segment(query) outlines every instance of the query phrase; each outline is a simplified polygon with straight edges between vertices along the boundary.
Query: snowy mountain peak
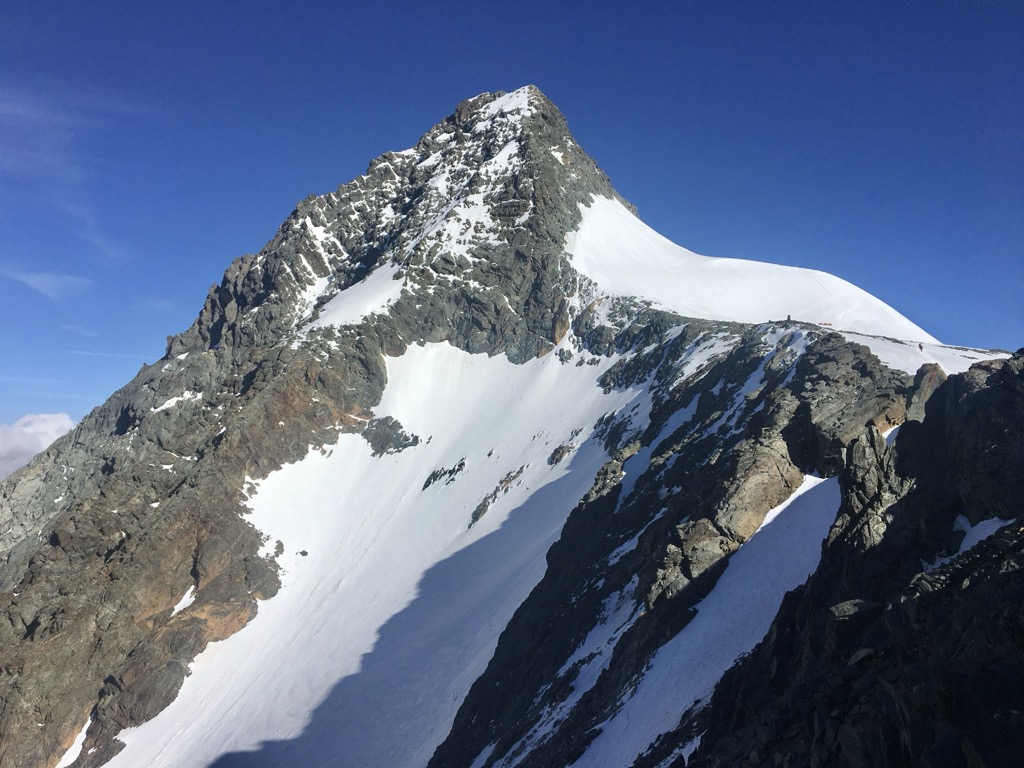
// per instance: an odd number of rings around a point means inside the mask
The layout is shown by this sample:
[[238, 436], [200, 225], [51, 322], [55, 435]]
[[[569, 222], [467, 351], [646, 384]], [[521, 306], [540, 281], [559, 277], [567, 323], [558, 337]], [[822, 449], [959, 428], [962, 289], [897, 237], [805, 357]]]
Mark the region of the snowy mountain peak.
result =
[[[210, 294], [195, 326], [169, 343], [171, 356], [190, 350], [272, 344], [282, 337], [308, 338], [310, 333], [339, 333], [392, 309], [428, 339], [446, 339], [473, 351], [503, 352], [520, 362], [553, 347], [563, 327], [600, 296], [637, 297], [685, 317], [754, 323], [786, 318], [865, 334], [932, 343], [936, 340], [890, 307], [852, 285], [822, 272], [753, 262], [700, 256], [670, 243], [641, 222], [589, 156], [578, 147], [558, 109], [533, 85], [507, 93], [483, 94], [459, 103], [454, 113], [429, 130], [412, 149], [380, 155], [360, 177], [330, 193], [305, 199], [258, 255], [237, 260]], [[493, 347], [494, 328], [508, 326], [516, 330], [508, 344]]]
[[[923, 405], [945, 378], [936, 365], [906, 376], [941, 352], [916, 326], [856, 288], [819, 272], [699, 256], [670, 243], [642, 223], [571, 136], [560, 113], [537, 89], [467, 99], [409, 150], [380, 155], [358, 179], [301, 202], [261, 252], [233, 261], [188, 330], [169, 340], [166, 357], [141, 372], [65, 437], [0, 486], [0, 766], [97, 766], [378, 765], [393, 768], [633, 764], [766, 630], [784, 594], [814, 570], [841, 491], [894, 476], [890, 465], [845, 486], [834, 478], [864, 444], [884, 459], [882, 431], [929, 412]], [[935, 561], [952, 544], [941, 516], [961, 503], [942, 502], [927, 541], [904, 562]], [[974, 371], [979, 392], [991, 378], [1009, 398], [1022, 364], [1017, 360]], [[964, 370], [980, 353], [942, 350], [944, 367]], [[914, 484], [893, 479], [898, 487], [862, 497], [893, 498]], [[977, 456], [1014, 456], [975, 439]], [[881, 514], [866, 530], [873, 537], [892, 517]], [[756, 611], [743, 606], [746, 584], [755, 590]], [[1021, 432], [985, 429], [1010, 441]]]
[[[581, 223], [581, 211], [596, 195], [619, 199], [606, 177], [572, 139], [561, 114], [536, 88], [529, 86], [507, 94], [485, 94], [462, 102], [453, 114], [431, 129], [412, 149], [384, 154], [372, 162], [365, 174], [330, 194], [305, 199], [259, 254], [236, 261], [220, 286], [213, 288], [195, 325], [168, 345], [171, 356], [190, 350], [268, 344], [281, 337], [306, 338], [311, 333], [338, 333], [388, 309], [429, 339], [449, 339], [472, 351], [504, 352], [520, 362], [552, 347], [556, 340], [555, 321], [570, 311], [566, 298], [578, 292], [578, 277], [565, 260], [564, 239]], [[509, 326], [515, 333], [496, 334], [506, 342], [493, 349], [496, 326]]]
[[553, 109], [553, 105], [536, 86], [527, 85], [510, 92], [485, 93], [463, 101], [456, 109], [456, 116], [461, 120], [475, 125], [473, 130], [485, 130], [490, 122], [498, 116], [513, 120], [531, 115], [537, 110]]

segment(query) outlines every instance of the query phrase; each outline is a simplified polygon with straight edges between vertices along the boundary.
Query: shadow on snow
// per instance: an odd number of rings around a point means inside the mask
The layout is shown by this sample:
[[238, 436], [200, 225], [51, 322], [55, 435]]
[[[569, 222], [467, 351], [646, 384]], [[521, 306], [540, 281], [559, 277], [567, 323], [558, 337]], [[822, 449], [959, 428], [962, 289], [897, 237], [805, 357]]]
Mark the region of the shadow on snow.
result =
[[[224, 753], [207, 768], [279, 768], [296, 765], [335, 766], [378, 766], [382, 768], [422, 768], [448, 733], [460, 702], [492, 656], [498, 636], [514, 612], [544, 574], [546, 552], [557, 539], [567, 517], [552, 511], [574, 507], [590, 485], [592, 477], [581, 480], [574, 468], [586, 451], [604, 451], [592, 435], [573, 455], [568, 473], [534, 491], [527, 501], [512, 511], [501, 527], [429, 568], [421, 577], [416, 598], [381, 626], [373, 649], [362, 657], [359, 671], [338, 681], [324, 700], [313, 711], [302, 733], [292, 738], [263, 742], [257, 751]], [[509, 602], [508, 592], [520, 594]]]

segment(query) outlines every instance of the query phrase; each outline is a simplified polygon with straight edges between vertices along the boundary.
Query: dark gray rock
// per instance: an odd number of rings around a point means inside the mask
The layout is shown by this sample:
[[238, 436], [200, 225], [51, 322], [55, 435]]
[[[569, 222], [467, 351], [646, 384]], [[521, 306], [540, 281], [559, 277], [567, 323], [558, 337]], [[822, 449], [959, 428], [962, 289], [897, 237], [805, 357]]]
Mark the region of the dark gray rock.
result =
[[396, 453], [419, 444], [420, 440], [418, 436], [406, 433], [401, 424], [391, 416], [371, 419], [363, 430], [362, 435], [370, 445], [374, 456]]
[[932, 394], [947, 378], [945, 372], [936, 364], [925, 364], [917, 372], [908, 398], [907, 413], [907, 420], [922, 421], [925, 414], [925, 404]]
[[[1019, 606], [1024, 593], [1024, 528], [1020, 527], [1022, 446], [1024, 434], [1024, 356], [1008, 360], [983, 363], [938, 385], [927, 402], [925, 419], [904, 424], [891, 450], [872, 428], [851, 445], [843, 480], [843, 504], [818, 570], [805, 586], [788, 596], [764, 642], [724, 678], [707, 710], [681, 725], [674, 743], [698, 729], [706, 731], [690, 766], [736, 766], [752, 764], [863, 766], [1000, 766], [1017, 764], [1024, 744], [1018, 713], [1024, 711], [1023, 618]], [[924, 565], [951, 548], [952, 519], [959, 513], [976, 522], [992, 517], [1015, 521], [969, 551], [933, 571]]]

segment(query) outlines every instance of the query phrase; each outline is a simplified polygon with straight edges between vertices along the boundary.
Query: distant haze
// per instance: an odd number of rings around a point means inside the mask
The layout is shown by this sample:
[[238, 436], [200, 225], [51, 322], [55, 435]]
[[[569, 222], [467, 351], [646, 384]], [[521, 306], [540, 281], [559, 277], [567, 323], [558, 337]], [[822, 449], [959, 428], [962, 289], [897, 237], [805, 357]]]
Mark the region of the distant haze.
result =
[[25, 464], [34, 456], [72, 429], [75, 423], [68, 414], [61, 413], [53, 414], [29, 414], [19, 419], [12, 425], [0, 424], [0, 479], [4, 478]]

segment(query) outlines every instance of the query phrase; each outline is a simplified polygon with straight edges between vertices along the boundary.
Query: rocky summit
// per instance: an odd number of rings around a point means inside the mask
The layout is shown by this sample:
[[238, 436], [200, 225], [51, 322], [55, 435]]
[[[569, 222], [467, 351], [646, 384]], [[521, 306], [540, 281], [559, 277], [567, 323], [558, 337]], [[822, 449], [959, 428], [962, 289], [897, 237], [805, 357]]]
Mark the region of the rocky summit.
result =
[[647, 228], [571, 135], [562, 114], [535, 87], [467, 99], [411, 148], [374, 159], [364, 175], [326, 195], [303, 199], [261, 252], [234, 260], [188, 330], [168, 338], [167, 352], [0, 487], [0, 766], [7, 768], [126, 766], [380, 766], [384, 768], [554, 766], [1009, 766], [1024, 752], [1023, 612], [1024, 351], [1013, 355], [943, 346], [899, 313], [848, 283], [817, 271], [694, 255]]

